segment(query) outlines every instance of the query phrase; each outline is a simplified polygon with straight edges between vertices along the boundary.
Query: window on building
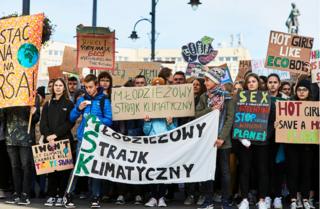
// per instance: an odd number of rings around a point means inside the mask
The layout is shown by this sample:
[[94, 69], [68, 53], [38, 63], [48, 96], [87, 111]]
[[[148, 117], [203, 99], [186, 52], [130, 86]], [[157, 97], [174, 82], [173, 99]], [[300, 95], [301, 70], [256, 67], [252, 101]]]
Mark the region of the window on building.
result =
[[238, 61], [238, 57], [234, 57], [233, 56], [232, 61]]
[[128, 57], [124, 57], [124, 61], [128, 61]]
[[224, 57], [219, 57], [219, 61], [222, 61], [220, 62], [224, 61]]
[[177, 62], [182, 62], [182, 58], [181, 57], [177, 57]]
[[226, 61], [231, 61], [231, 57], [226, 57]]
[[171, 61], [175, 62], [175, 57], [171, 57]]
[[149, 58], [145, 57], [143, 58], [144, 62], [148, 62]]
[[52, 55], [53, 53], [52, 49], [51, 51], [50, 49], [48, 52], [49, 55]]
[[59, 51], [55, 50], [54, 49], [54, 54], [56, 57], [59, 53]]

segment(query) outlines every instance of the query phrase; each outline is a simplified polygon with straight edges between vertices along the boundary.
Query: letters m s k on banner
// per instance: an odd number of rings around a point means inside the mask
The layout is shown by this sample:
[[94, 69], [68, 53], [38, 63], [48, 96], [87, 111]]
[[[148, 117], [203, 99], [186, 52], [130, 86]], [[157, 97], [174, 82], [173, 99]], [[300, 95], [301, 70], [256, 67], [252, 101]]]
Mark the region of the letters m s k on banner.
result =
[[198, 182], [210, 180], [214, 180], [216, 159], [216, 150], [214, 143], [217, 137], [219, 112], [216, 110], [208, 114], [189, 123], [168, 132], [153, 136], [125, 136], [103, 125], [93, 116], [89, 117], [85, 131], [84, 136], [76, 165], [74, 171], [74, 175], [85, 176], [117, 182], [131, 184], [173, 183], [194, 182]]

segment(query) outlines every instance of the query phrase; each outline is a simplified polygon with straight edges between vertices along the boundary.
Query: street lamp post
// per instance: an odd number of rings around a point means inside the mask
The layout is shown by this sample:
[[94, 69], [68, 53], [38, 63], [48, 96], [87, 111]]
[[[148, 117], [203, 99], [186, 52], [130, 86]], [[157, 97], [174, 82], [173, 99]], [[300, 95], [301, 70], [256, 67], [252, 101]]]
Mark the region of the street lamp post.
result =
[[22, 13], [24, 15], [30, 15], [30, 0], [23, 0]]
[[[154, 61], [155, 59], [155, 36], [156, 32], [155, 27], [156, 7], [157, 4], [159, 0], [151, 0], [152, 6], [150, 14], [151, 16], [151, 20], [146, 18], [141, 19], [136, 22], [134, 26], [134, 28], [130, 36], [128, 37], [131, 38], [133, 40], [135, 40], [139, 38], [135, 29], [138, 23], [144, 20], [150, 22], [151, 24], [151, 60]], [[193, 10], [196, 10], [201, 3], [200, 0], [190, 0], [189, 4], [191, 5]]]
[[[93, 6], [92, 21], [92, 26], [95, 27], [97, 26], [97, 0], [93, 0]], [[90, 73], [93, 74], [95, 74], [95, 70], [91, 69], [90, 68]], [[95, 30], [96, 29], [92, 30], [95, 31]]]

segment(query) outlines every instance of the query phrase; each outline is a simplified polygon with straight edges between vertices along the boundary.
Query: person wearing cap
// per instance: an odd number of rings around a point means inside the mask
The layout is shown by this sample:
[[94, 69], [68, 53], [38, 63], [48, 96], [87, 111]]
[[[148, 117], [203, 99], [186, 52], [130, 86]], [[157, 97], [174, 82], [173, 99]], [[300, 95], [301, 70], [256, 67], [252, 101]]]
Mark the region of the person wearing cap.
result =
[[[172, 130], [177, 127], [177, 121], [176, 119], [171, 117], [163, 118], [155, 118], [151, 119], [147, 114], [144, 118], [143, 133], [144, 131], [145, 136], [149, 136], [158, 135], [165, 132]], [[164, 197], [167, 189], [167, 185], [163, 184], [152, 184], [151, 186], [150, 184], [151, 193], [151, 197], [147, 203], [146, 202], [145, 206], [150, 207], [166, 207], [167, 205]], [[155, 77], [151, 82], [153, 86], [160, 85], [165, 85], [165, 82], [166, 83], [164, 79], [160, 77]]]
[[[221, 174], [222, 190], [222, 207], [225, 209], [229, 209], [230, 207], [228, 201], [231, 195], [230, 186], [230, 175], [229, 160], [231, 149], [231, 130], [233, 122], [234, 112], [234, 102], [228, 92], [226, 92], [221, 84], [221, 80], [225, 74], [224, 70], [220, 68], [207, 69], [207, 71], [205, 74], [205, 84], [207, 91], [200, 96], [200, 100], [196, 107], [196, 112], [195, 116], [198, 118], [216, 109], [220, 111], [219, 119], [218, 134], [218, 139], [212, 139], [216, 141], [214, 146], [218, 148], [217, 153], [217, 165], [220, 169]], [[205, 197], [205, 201], [198, 209], [213, 209], [213, 180], [201, 183], [202, 190]]]
[[[312, 169], [314, 152], [318, 145], [306, 144], [285, 144], [285, 150], [288, 176], [287, 183], [290, 193], [291, 203], [290, 208], [294, 209], [298, 208], [297, 199], [297, 192], [300, 190], [303, 202], [303, 207], [306, 209], [315, 208], [309, 200], [309, 192], [311, 189]], [[297, 83], [295, 90], [295, 93], [293, 97], [293, 101], [312, 101], [311, 84], [309, 80], [304, 79]]]

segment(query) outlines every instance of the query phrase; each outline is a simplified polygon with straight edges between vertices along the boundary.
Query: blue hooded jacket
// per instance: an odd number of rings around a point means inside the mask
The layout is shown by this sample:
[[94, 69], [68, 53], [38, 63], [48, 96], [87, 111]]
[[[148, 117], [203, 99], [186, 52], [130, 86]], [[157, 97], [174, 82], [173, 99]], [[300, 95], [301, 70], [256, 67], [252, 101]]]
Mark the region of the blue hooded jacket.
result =
[[[110, 100], [106, 97], [103, 92], [103, 88], [98, 87], [98, 93], [93, 97], [89, 96], [86, 92], [85, 96], [81, 97], [77, 102], [75, 106], [70, 113], [70, 121], [75, 122], [82, 114], [82, 120], [77, 130], [77, 137], [80, 142], [81, 142], [83, 137], [85, 125], [86, 123], [86, 118], [85, 116], [89, 115], [93, 115], [97, 116], [100, 121], [105, 125], [107, 126], [111, 126], [112, 124], [112, 113]], [[91, 104], [86, 106], [82, 111], [79, 108], [80, 103], [86, 100], [87, 100], [91, 101]], [[104, 112], [101, 111], [100, 103], [103, 98], [105, 99], [104, 106], [103, 108]]]

